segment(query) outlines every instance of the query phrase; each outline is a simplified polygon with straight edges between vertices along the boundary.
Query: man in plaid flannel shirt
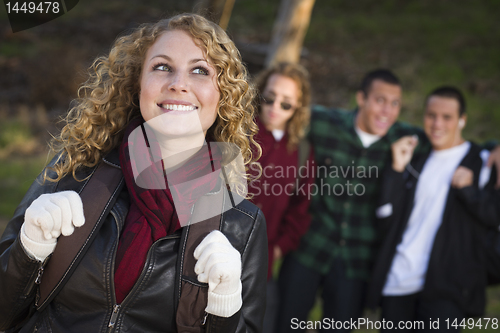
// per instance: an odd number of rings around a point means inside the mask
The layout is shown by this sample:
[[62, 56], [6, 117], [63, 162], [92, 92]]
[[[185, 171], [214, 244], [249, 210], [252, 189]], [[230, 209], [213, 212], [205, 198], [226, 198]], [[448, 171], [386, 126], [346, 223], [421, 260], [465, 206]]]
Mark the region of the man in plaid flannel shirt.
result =
[[[364, 296], [377, 240], [374, 223], [375, 210], [384, 167], [391, 159], [391, 144], [403, 136], [415, 134], [425, 138], [421, 129], [397, 121], [401, 105], [401, 86], [397, 77], [388, 70], [375, 70], [366, 75], [356, 97], [358, 109], [353, 112], [327, 109], [319, 106], [313, 108], [309, 138], [315, 150], [316, 170], [316, 185], [308, 189], [312, 197], [310, 210], [313, 218], [309, 230], [303, 238], [297, 251], [285, 259], [280, 273], [281, 307], [278, 322], [278, 332], [292, 331], [294, 322], [306, 321], [308, 314], [314, 303], [317, 290], [322, 286], [323, 317], [343, 321], [356, 320], [362, 313]], [[430, 149], [428, 143], [421, 142], [419, 149]]]

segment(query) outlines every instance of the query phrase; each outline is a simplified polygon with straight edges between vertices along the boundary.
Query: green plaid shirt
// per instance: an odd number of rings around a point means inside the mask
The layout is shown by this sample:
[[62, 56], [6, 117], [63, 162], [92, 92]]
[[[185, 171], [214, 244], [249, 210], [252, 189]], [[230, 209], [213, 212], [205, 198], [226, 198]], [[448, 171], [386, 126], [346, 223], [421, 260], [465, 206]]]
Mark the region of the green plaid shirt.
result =
[[[317, 270], [323, 274], [327, 274], [334, 260], [339, 257], [346, 263], [347, 277], [365, 279], [369, 278], [369, 271], [374, 253], [374, 248], [377, 238], [374, 224], [377, 195], [380, 190], [382, 173], [386, 165], [391, 162], [391, 143], [405, 135], [417, 134], [424, 139], [423, 130], [405, 123], [397, 122], [392, 126], [386, 135], [365, 149], [355, 131], [355, 119], [357, 112], [327, 109], [320, 106], [314, 106], [312, 116], [309, 137], [315, 153], [316, 186], [310, 190], [312, 198], [310, 209], [312, 216], [312, 222], [298, 249], [293, 255], [304, 265]], [[431, 148], [425, 138], [417, 149], [421, 151]]]

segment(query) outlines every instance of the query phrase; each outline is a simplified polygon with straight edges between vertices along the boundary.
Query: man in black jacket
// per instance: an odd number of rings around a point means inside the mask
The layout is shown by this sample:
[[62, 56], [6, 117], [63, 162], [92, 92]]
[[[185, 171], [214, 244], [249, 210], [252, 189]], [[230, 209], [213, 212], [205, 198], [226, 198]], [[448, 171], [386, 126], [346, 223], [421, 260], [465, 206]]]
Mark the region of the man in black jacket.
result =
[[[459, 167], [454, 174], [451, 186], [461, 189], [459, 192], [461, 197], [469, 212], [478, 218], [483, 225], [484, 240], [482, 245], [484, 249], [483, 257], [487, 272], [488, 284], [500, 284], [500, 278], [500, 186], [496, 186], [498, 177], [497, 166], [492, 167], [490, 173], [488, 166], [484, 165], [483, 167], [486, 172], [481, 172], [479, 181], [481, 185], [485, 182], [489, 175], [489, 180], [485, 186], [478, 188], [474, 186], [474, 175], [473, 171], [465, 167]], [[483, 162], [488, 156], [488, 151], [482, 151]]]
[[451, 187], [453, 175], [458, 166], [464, 166], [473, 171], [475, 180], [473, 186], [477, 187], [482, 165], [479, 146], [462, 139], [462, 130], [466, 123], [465, 102], [460, 91], [452, 87], [442, 87], [433, 91], [427, 98], [424, 119], [424, 130], [432, 146], [432, 152], [414, 156], [413, 152], [418, 140], [413, 137], [404, 137], [392, 145], [393, 166], [385, 173], [380, 205], [377, 211], [381, 233], [385, 236], [374, 268], [367, 301], [370, 308], [381, 304], [385, 324], [382, 331], [399, 330], [421, 330], [434, 332], [438, 330], [459, 330], [461, 321], [466, 317], [481, 315], [485, 304], [485, 273], [478, 250], [477, 218], [467, 212], [459, 193], [461, 189]]

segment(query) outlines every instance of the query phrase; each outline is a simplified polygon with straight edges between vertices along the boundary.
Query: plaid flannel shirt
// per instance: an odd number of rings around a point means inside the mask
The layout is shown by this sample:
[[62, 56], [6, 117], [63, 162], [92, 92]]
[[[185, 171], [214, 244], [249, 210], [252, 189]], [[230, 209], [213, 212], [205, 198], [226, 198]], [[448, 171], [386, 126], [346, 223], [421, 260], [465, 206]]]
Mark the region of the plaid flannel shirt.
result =
[[301, 244], [294, 255], [303, 265], [315, 269], [323, 274], [327, 274], [334, 260], [339, 257], [345, 262], [348, 278], [368, 279], [377, 239], [375, 224], [375, 211], [377, 203], [377, 196], [380, 190], [383, 171], [386, 165], [391, 162], [391, 144], [404, 135], [419, 134], [419, 145], [416, 152], [431, 149], [421, 129], [402, 122], [396, 122], [385, 136], [365, 149], [355, 131], [355, 119], [357, 111], [332, 110], [319, 106], [314, 106], [312, 115], [309, 138], [315, 150], [316, 169], [316, 186], [310, 189], [312, 199], [310, 209], [312, 216], [312, 222], [308, 231], [301, 240]]

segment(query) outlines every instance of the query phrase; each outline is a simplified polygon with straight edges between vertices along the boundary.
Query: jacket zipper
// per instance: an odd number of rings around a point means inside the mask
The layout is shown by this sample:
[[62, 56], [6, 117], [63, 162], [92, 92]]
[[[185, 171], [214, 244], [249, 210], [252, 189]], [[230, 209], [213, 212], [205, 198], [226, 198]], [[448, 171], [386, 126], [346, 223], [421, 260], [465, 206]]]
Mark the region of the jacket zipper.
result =
[[[45, 258], [43, 262], [41, 262], [37, 271], [37, 275], [34, 281], [33, 279], [32, 281], [26, 289], [25, 296], [28, 296], [36, 285], [38, 285], [37, 286], [41, 284], [42, 278], [44, 272], [44, 268], [51, 256], [51, 254]], [[35, 297], [35, 306], [38, 306], [38, 302], [40, 298], [40, 293], [41, 292], [37, 291]]]
[[203, 326], [205, 330], [205, 333], [209, 333], [212, 332], [211, 328], [212, 324], [211, 326], [212, 317], [209, 314], [205, 312], [205, 316], [203, 322]]
[[205, 329], [205, 333], [209, 333], [210, 329], [208, 323], [209, 320], [208, 319], [209, 314], [206, 312], [205, 312], [201, 325]]
[[119, 236], [121, 232], [120, 226], [118, 222], [118, 218], [113, 209], [109, 212], [114, 218], [117, 229], [117, 240], [115, 246], [113, 250], [111, 268], [111, 285], [112, 299], [114, 304], [113, 309], [110, 320], [108, 324], [108, 328], [110, 328], [109, 332], [112, 332], [116, 322], [121, 305], [116, 304], [116, 300], [114, 280], [115, 260], [117, 250], [119, 243]]
[[[116, 324], [121, 307], [125, 305], [130, 298], [130, 296], [134, 294], [137, 289], [139, 288], [140, 282], [145, 276], [150, 263], [149, 262], [151, 258], [153, 248], [161, 241], [168, 239], [172, 239], [179, 238], [179, 235], [169, 235], [159, 239], [153, 243], [148, 251], [145, 263], [140, 275], [137, 280], [133, 287], [122, 302], [121, 304], [116, 304], [116, 297], [114, 280], [115, 260], [116, 253], [119, 241], [119, 238], [117, 238], [117, 243], [114, 248], [111, 269], [111, 282], [112, 298], [114, 303], [113, 310], [108, 326], [110, 328], [109, 332], [113, 331]], [[111, 213], [115, 219], [115, 222], [117, 226], [118, 234], [120, 234], [120, 229], [117, 221], [118, 221], [116, 214], [112, 210]]]
[[41, 263], [38, 270], [36, 279], [35, 279], [34, 283], [38, 285], [41, 284], [42, 278], [44, 272], [44, 268], [48, 261], [52, 255], [51, 253], [50, 255], [45, 258], [43, 262], [41, 262]]
[[115, 324], [116, 320], [118, 316], [119, 308], [120, 310], [121, 305], [114, 305], [113, 310], [108, 326], [109, 328], [113, 328]]

